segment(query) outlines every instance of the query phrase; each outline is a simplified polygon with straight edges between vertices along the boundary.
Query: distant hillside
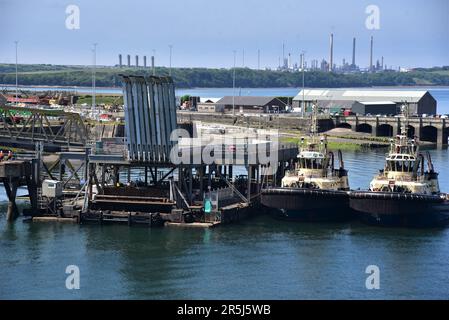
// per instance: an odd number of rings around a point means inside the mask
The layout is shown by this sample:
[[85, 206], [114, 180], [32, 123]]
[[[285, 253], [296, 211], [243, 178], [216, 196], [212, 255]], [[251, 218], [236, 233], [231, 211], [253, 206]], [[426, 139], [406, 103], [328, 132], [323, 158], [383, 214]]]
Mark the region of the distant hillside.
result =
[[[392, 72], [345, 74], [316, 71], [305, 73], [305, 82], [307, 87], [358, 87], [381, 86], [400, 86], [429, 85], [449, 86], [449, 67], [427, 69], [416, 69], [410, 72]], [[35, 65], [19, 65], [19, 84], [25, 85], [76, 86], [91, 86], [91, 69], [87, 66]], [[247, 68], [237, 68], [236, 73], [236, 83], [238, 87], [260, 88], [273, 87], [302, 87], [302, 72], [285, 72], [266, 70], [255, 70]], [[226, 69], [184, 68], [173, 68], [172, 73], [176, 86], [180, 88], [205, 87], [232, 87], [232, 70]], [[100, 87], [120, 86], [119, 73], [149, 74], [151, 70], [145, 69], [106, 67], [98, 67], [96, 74], [96, 85]], [[15, 64], [0, 64], [0, 84], [15, 84]], [[168, 75], [168, 68], [158, 67], [156, 71], [157, 75]]]

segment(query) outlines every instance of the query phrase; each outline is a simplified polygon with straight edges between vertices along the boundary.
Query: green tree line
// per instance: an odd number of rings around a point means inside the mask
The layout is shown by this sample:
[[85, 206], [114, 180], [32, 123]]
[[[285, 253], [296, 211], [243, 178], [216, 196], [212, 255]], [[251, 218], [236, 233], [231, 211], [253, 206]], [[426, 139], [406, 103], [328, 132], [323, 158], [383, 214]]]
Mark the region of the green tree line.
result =
[[[449, 85], [449, 67], [427, 69], [418, 69], [408, 72], [399, 72], [387, 71], [375, 73], [352, 73], [348, 74], [314, 71], [305, 73], [305, 86], [310, 87], [359, 87], [382, 86]], [[92, 86], [92, 71], [91, 67], [77, 66], [30, 65], [19, 65], [19, 84], [24, 85], [75, 86]], [[257, 70], [246, 68], [237, 68], [236, 73], [236, 86], [253, 88], [260, 87], [302, 87], [302, 72], [285, 72], [270, 70]], [[181, 68], [172, 68], [172, 75], [177, 88], [208, 87], [232, 87], [232, 69]], [[151, 69], [135, 68], [98, 67], [96, 71], [96, 85], [100, 87], [112, 87], [121, 85], [120, 74], [151, 75]], [[0, 84], [15, 84], [15, 66], [10, 64], [0, 64]], [[168, 68], [160, 67], [156, 69], [156, 75], [169, 75]]]

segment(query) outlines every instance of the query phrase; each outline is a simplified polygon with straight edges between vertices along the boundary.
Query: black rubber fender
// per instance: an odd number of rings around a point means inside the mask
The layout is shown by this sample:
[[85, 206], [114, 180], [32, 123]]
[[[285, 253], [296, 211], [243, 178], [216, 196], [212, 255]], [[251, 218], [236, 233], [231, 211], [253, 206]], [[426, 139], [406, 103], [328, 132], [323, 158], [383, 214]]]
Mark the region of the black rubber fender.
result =
[[368, 199], [391, 200], [399, 200], [416, 201], [434, 203], [440, 203], [445, 202], [445, 199], [437, 195], [416, 194], [410, 193], [388, 192], [359, 191], [350, 191], [349, 194], [350, 198], [359, 199]]
[[344, 197], [342, 198], [348, 197], [348, 191], [330, 190], [320, 189], [298, 188], [286, 188], [278, 187], [276, 188], [270, 188], [262, 189], [261, 192], [262, 195], [310, 195], [323, 196]]

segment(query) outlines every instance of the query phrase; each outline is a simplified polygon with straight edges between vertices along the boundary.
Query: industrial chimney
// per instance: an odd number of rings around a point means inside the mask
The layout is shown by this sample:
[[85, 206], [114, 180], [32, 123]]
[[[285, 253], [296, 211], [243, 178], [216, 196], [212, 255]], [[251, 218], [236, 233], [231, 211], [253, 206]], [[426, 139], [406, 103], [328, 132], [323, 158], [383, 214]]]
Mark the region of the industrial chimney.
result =
[[329, 72], [332, 72], [333, 70], [333, 33], [331, 33], [330, 38], [330, 59], [329, 68]]
[[353, 44], [352, 57], [352, 66], [355, 67], [355, 60], [356, 44], [356, 39], [354, 36], [353, 40]]
[[143, 58], [143, 62], [145, 69], [147, 66], [147, 58], [145, 55]]
[[119, 54], [118, 58], [119, 56], [119, 66], [121, 69], [122, 65], [122, 54]]
[[135, 57], [135, 66], [138, 67], [139, 67], [139, 57], [137, 54]]
[[372, 71], [373, 71], [373, 36], [371, 36], [370, 49], [370, 61], [369, 70]]
[[151, 57], [151, 66], [153, 75], [155, 75], [155, 59], [154, 55], [152, 56]]
[[127, 56], [127, 66], [130, 67], [131, 65], [131, 59], [129, 53]]

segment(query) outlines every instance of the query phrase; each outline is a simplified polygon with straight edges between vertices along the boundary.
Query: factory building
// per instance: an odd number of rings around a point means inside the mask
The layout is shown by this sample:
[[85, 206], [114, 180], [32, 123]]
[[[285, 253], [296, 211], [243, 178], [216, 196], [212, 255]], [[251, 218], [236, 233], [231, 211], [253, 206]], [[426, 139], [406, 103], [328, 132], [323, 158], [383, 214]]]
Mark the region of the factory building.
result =
[[[388, 114], [396, 114], [400, 112], [400, 108], [404, 101], [408, 101], [411, 115], [436, 114], [437, 110], [437, 104], [435, 99], [428, 91], [422, 90], [377, 90], [355, 89], [306, 89], [303, 93], [302, 89], [293, 99], [293, 108], [302, 108], [304, 99], [305, 111], [310, 111], [311, 104], [316, 101], [319, 107], [329, 111], [342, 108], [347, 109], [357, 108], [353, 111], [358, 111], [362, 114], [382, 114], [382, 109]], [[395, 104], [395, 112], [390, 112], [393, 111], [392, 104]]]
[[[281, 112], [285, 111], [286, 104], [277, 98], [275, 97], [246, 96], [234, 96], [234, 109], [236, 113], [260, 113]], [[232, 112], [233, 106], [233, 96], [225, 96], [216, 102], [217, 107], [222, 108], [226, 112]]]
[[364, 102], [356, 102], [352, 106], [351, 110], [354, 114], [361, 115], [394, 115], [398, 113], [397, 106], [395, 102], [389, 101], [376, 101], [372, 102], [368, 101]]
[[217, 105], [217, 102], [221, 99], [219, 98], [200, 98], [200, 102], [197, 103], [197, 111], [200, 112], [224, 112], [224, 106], [222, 105]]

